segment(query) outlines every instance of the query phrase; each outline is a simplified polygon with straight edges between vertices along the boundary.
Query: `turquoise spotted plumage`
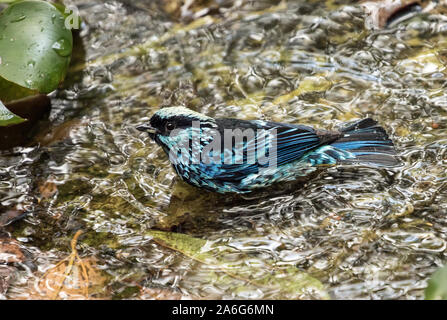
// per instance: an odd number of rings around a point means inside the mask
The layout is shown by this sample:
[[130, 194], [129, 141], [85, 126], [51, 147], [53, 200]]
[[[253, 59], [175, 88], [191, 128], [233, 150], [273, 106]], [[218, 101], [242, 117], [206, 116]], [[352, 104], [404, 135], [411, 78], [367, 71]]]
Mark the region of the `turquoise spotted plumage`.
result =
[[194, 186], [221, 193], [245, 193], [280, 182], [289, 182], [308, 175], [321, 166], [328, 166], [343, 162], [356, 163], [365, 163], [378, 166], [393, 166], [397, 164], [394, 147], [386, 132], [371, 119], [361, 120], [339, 131], [316, 130], [308, 126], [272, 122], [257, 120], [252, 121], [233, 119], [215, 119], [183, 107], [162, 108], [152, 116], [149, 123], [138, 126], [137, 129], [149, 132], [150, 137], [158, 143], [168, 155], [171, 162], [178, 175], [185, 181]]

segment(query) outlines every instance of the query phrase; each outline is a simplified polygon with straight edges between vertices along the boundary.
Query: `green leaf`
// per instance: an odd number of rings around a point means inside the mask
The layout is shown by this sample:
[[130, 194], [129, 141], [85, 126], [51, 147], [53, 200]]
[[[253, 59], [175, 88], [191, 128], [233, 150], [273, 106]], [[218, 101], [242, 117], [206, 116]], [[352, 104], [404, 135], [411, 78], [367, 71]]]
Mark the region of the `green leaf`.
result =
[[0, 127], [22, 123], [23, 122], [27, 120], [16, 115], [10, 111], [5, 107], [1, 101], [0, 102]]
[[425, 300], [447, 300], [447, 266], [444, 266], [433, 274], [431, 278], [428, 282], [428, 286], [425, 290]]
[[226, 258], [224, 253], [225, 251], [234, 253], [234, 249], [228, 246], [219, 245], [218, 247], [205, 240], [199, 239], [183, 234], [173, 233], [153, 230], [145, 233], [153, 238], [152, 240], [163, 246], [179, 252], [188, 257], [201, 263], [212, 267], [211, 269], [215, 271], [216, 269], [224, 273], [231, 278], [245, 282], [244, 286], [233, 284], [233, 291], [237, 292], [243, 290], [255, 288], [264, 289], [276, 292], [274, 298], [281, 299], [288, 299], [313, 298], [328, 299], [329, 295], [326, 292], [322, 283], [318, 280], [292, 266], [276, 267], [273, 261], [262, 261], [262, 265], [253, 265], [253, 257], [246, 257], [247, 264], [243, 263], [236, 263], [231, 259]]
[[[56, 89], [65, 76], [71, 57], [73, 43], [72, 32], [64, 27], [65, 16], [51, 4], [43, 1], [20, 1], [12, 4], [0, 13], [0, 77], [23, 88], [42, 93], [48, 93]], [[0, 97], [3, 101], [10, 99], [11, 93], [1, 90]]]
[[0, 77], [0, 99], [4, 101], [5, 102], [9, 102], [14, 100], [18, 100], [27, 97], [32, 96], [38, 94], [37, 90], [32, 90], [22, 87], [19, 86]]

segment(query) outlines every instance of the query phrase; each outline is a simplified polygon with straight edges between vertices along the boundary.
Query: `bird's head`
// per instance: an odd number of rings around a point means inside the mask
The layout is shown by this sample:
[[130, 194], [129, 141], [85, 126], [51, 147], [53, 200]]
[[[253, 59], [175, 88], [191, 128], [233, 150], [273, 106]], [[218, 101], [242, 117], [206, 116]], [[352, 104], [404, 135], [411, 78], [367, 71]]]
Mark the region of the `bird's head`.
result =
[[214, 119], [184, 107], [167, 107], [161, 109], [154, 114], [148, 123], [142, 124], [137, 126], [136, 129], [148, 133], [151, 138], [165, 149], [169, 150], [178, 143], [183, 143], [191, 138], [191, 131], [193, 126], [199, 124], [201, 128], [215, 128], [217, 125]]

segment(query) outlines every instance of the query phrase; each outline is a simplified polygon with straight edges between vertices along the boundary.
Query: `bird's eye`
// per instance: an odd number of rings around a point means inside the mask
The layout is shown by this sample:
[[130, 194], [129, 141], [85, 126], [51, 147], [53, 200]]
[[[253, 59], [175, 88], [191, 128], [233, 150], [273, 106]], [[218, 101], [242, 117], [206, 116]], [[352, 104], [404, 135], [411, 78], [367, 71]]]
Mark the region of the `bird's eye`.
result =
[[165, 127], [166, 127], [167, 130], [171, 130], [175, 129], [175, 123], [173, 122], [167, 122]]

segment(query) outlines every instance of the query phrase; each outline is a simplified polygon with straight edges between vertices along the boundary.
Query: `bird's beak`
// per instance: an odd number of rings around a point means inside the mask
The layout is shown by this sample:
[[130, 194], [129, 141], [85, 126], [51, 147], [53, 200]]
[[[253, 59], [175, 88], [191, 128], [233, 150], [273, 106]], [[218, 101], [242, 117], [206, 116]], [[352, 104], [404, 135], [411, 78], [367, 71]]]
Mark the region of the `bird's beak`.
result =
[[152, 126], [145, 124], [141, 124], [136, 127], [136, 129], [140, 131], [147, 132], [150, 134], [155, 134], [157, 133], [157, 129], [152, 127]]

